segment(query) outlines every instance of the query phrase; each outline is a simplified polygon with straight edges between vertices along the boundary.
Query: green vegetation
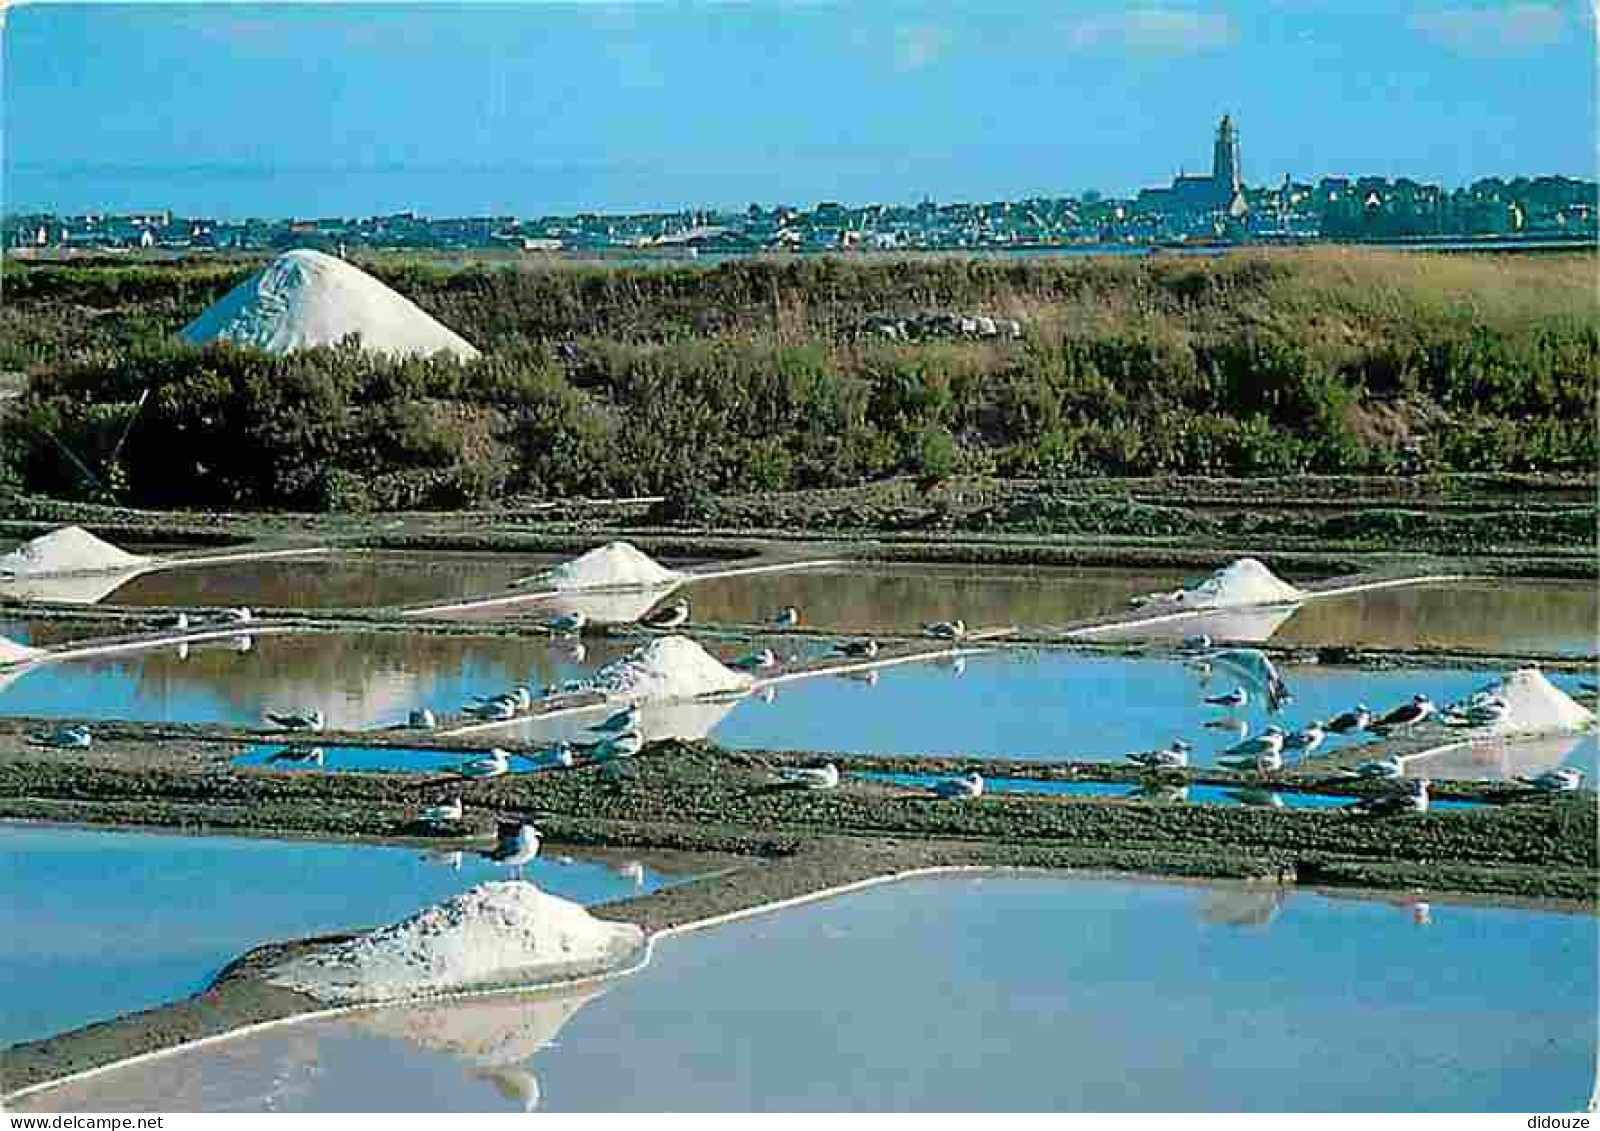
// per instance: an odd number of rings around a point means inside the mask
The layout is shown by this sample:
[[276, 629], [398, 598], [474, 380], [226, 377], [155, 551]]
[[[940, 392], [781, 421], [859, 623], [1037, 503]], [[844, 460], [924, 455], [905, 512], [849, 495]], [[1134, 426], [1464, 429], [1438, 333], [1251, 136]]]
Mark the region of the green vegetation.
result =
[[[246, 274], [246, 265], [10, 266], [0, 320], [0, 369], [28, 369], [31, 391], [0, 422], [0, 486], [152, 506], [275, 507], [345, 510], [463, 505], [512, 493], [538, 496], [667, 494], [669, 515], [693, 517], [711, 494], [845, 486], [903, 474], [928, 482], [969, 474], [1068, 481], [1103, 476], [1522, 471], [1592, 472], [1597, 463], [1595, 419], [1600, 341], [1591, 255], [1445, 256], [1325, 249], [1221, 258], [747, 260], [714, 267], [445, 269], [417, 260], [386, 260], [363, 265], [487, 351], [479, 362], [387, 361], [344, 346], [279, 358], [227, 347], [178, 346], [172, 333]], [[937, 311], [1020, 318], [1024, 340], [893, 342], [861, 335], [866, 319]], [[1075, 509], [1039, 519], [1091, 525], [1103, 517]], [[1153, 512], [1138, 525], [1171, 523]]]

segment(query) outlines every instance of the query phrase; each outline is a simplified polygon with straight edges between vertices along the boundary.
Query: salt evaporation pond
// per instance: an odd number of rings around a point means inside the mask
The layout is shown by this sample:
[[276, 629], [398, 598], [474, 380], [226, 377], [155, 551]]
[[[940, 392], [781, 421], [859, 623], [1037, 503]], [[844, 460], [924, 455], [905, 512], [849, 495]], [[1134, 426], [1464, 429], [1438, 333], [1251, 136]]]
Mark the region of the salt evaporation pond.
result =
[[[1047, 762], [1120, 758], [1130, 751], [1154, 749], [1183, 737], [1194, 745], [1191, 762], [1205, 766], [1238, 740], [1239, 731], [1208, 728], [1204, 723], [1235, 719], [1254, 735], [1272, 723], [1289, 728], [1332, 717], [1363, 702], [1379, 712], [1400, 705], [1420, 691], [1442, 704], [1459, 699], [1491, 681], [1486, 671], [1368, 670], [1307, 664], [1282, 668], [1295, 700], [1280, 713], [1271, 713], [1257, 693], [1246, 709], [1231, 712], [1203, 704], [1205, 696], [1227, 691], [1240, 682], [1219, 666], [1206, 683], [1198, 672], [1178, 660], [1095, 656], [1068, 651], [1015, 649], [950, 661], [909, 664], [880, 669], [874, 680], [823, 675], [776, 686], [770, 703], [757, 695], [739, 701], [645, 708], [645, 730], [711, 739], [733, 749], [809, 750], [868, 755], [944, 754], [971, 757], [1013, 757]], [[575, 737], [599, 715], [531, 721], [483, 733], [537, 744]], [[1372, 741], [1371, 735], [1331, 737], [1320, 752], [1337, 749], [1341, 743]]]
[[[0, 1045], [43, 1037], [98, 1020], [178, 999], [202, 989], [221, 967], [248, 949], [264, 943], [392, 922], [486, 880], [507, 878], [507, 871], [472, 854], [431, 856], [417, 849], [300, 841], [129, 833], [0, 822], [0, 912], [7, 929], [0, 937]], [[661, 886], [665, 877], [651, 868], [630, 876], [592, 859], [562, 861], [542, 856], [524, 868], [524, 876], [553, 894], [588, 904], [623, 898]]]
[[495, 1111], [832, 1111], [847, 1110], [1006, 1111], [1558, 1111], [1579, 1109], [1594, 1087], [1597, 920], [1591, 915], [1452, 904], [1408, 896], [1369, 901], [1282, 890], [986, 874], [898, 883], [664, 942], [647, 970], [619, 981], [560, 993], [380, 1010], [298, 1025], [102, 1075], [21, 1101], [18, 1110]]
[[[510, 583], [562, 559], [553, 555], [341, 551], [332, 553], [163, 569], [132, 577], [92, 603], [125, 606], [316, 608], [357, 608], [406, 605], [504, 593]], [[0, 582], [0, 597], [5, 596], [5, 584]]]
[[47, 664], [0, 673], [0, 715], [260, 725], [265, 714], [322, 710], [330, 727], [357, 729], [402, 724], [411, 709], [426, 707], [438, 713], [458, 710], [475, 696], [496, 694], [525, 683], [536, 687], [589, 676], [601, 664], [628, 651], [628, 642], [592, 642], [583, 661], [574, 661], [564, 645], [536, 639], [454, 637], [376, 632], [240, 635], [241, 652], [229, 641], [194, 646], [183, 652], [173, 646], [101, 659]]

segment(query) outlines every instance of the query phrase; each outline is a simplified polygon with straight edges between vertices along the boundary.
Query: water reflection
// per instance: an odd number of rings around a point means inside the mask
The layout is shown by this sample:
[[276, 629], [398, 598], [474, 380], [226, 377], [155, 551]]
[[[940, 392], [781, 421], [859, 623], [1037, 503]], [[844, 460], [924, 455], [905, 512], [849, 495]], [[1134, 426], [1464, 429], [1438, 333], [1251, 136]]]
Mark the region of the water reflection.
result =
[[[1445, 913], [1416, 897], [1364, 900], [1249, 886], [1205, 886], [986, 875], [897, 883], [699, 933], [658, 946], [653, 965], [593, 996], [535, 997], [378, 1011], [297, 1026], [95, 1077], [20, 1105], [26, 1110], [193, 1110], [188, 1100], [278, 1110], [503, 1110], [539, 1106], [564, 1111], [1037, 1110], [1540, 1110], [1578, 1106], [1589, 1097], [1595, 1054], [1595, 917], [1455, 904]], [[1528, 939], [1537, 939], [1541, 961], [1527, 962]]]

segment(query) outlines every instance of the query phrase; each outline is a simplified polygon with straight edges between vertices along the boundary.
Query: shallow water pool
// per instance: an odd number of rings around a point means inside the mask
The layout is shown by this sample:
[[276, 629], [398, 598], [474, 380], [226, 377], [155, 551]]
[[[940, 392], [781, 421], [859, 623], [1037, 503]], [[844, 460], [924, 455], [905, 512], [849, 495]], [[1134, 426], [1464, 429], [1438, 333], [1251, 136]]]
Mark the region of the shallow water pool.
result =
[[[48, 1036], [89, 1022], [182, 998], [204, 987], [222, 966], [253, 946], [315, 934], [383, 925], [484, 881], [508, 878], [509, 872], [472, 854], [431, 856], [416, 849], [218, 836], [161, 835], [0, 823], [0, 916], [7, 926], [0, 938], [0, 1045]], [[588, 904], [621, 898], [660, 886], [665, 878], [652, 869], [625, 875], [597, 861], [537, 858], [523, 874], [551, 893]]]
[[556, 994], [378, 1011], [309, 1023], [111, 1073], [22, 1102], [22, 1110], [493, 1111], [1074, 1111], [1565, 1111], [1588, 1101], [1596, 1051], [1596, 921], [1593, 916], [1425, 902], [1416, 896], [1361, 902], [1305, 892], [987, 874], [894, 884], [664, 942], [648, 970], [614, 983]]

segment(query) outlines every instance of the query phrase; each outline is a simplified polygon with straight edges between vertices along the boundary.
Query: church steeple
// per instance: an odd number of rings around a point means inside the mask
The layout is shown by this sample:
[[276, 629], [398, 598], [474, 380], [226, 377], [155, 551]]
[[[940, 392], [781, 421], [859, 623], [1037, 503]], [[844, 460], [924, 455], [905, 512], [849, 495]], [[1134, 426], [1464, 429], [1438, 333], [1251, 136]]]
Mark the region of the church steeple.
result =
[[1218, 127], [1215, 141], [1212, 177], [1217, 198], [1229, 203], [1241, 193], [1242, 187], [1240, 152], [1238, 135], [1230, 116], [1224, 115]]

